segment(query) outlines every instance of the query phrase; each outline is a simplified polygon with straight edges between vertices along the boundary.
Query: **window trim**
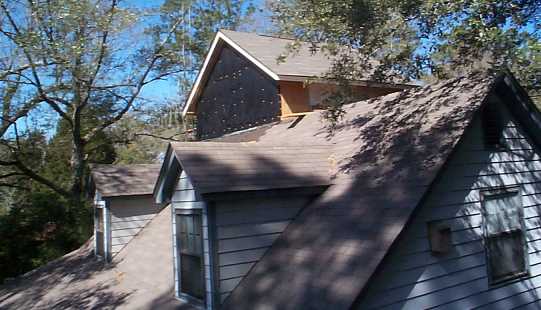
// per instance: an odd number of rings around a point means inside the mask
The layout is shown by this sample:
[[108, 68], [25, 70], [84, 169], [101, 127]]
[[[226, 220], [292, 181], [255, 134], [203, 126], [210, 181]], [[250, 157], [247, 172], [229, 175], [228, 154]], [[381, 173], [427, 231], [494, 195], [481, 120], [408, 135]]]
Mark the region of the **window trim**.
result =
[[487, 226], [487, 212], [485, 206], [485, 201], [492, 199], [496, 199], [504, 197], [519, 195], [521, 198], [521, 188], [518, 185], [508, 186], [495, 187], [479, 191], [481, 204], [483, 241], [488, 280], [489, 285], [492, 286], [506, 283], [526, 277], [530, 275], [530, 269], [528, 248], [525, 231], [526, 231], [524, 216], [524, 208], [522, 203], [517, 207], [520, 224], [520, 230], [522, 233], [522, 245], [523, 249], [524, 271], [519, 272], [499, 279], [494, 279], [491, 269], [491, 263], [490, 259], [491, 255], [489, 252], [488, 239], [493, 238], [506, 233], [510, 233], [519, 229], [504, 231], [489, 236]]
[[[207, 292], [205, 282], [205, 275], [204, 254], [203, 227], [201, 227], [201, 247], [202, 253], [201, 260], [202, 266], [201, 270], [201, 274], [203, 286], [203, 298], [199, 298], [195, 296], [189, 294], [183, 291], [181, 283], [182, 283], [182, 263], [179, 240], [178, 231], [175, 242], [177, 243], [175, 247], [175, 251], [177, 251], [178, 269], [176, 272], [178, 276], [178, 291], [177, 293], [179, 297], [196, 306], [203, 306], [207, 304], [206, 297]], [[201, 221], [203, 221], [203, 213], [201, 209], [197, 208], [193, 208], [191, 209], [175, 209], [174, 216], [178, 218], [177, 216], [186, 215], [197, 215], [201, 217]], [[177, 223], [176, 222], [177, 230], [181, 224]]]

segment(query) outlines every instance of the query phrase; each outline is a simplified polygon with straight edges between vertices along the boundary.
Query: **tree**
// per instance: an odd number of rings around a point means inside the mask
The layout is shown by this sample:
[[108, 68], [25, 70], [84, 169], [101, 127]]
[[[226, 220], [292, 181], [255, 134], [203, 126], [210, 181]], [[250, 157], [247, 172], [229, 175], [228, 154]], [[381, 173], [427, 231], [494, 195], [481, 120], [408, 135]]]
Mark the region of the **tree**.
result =
[[[106, 137], [113, 126], [138, 104], [141, 91], [146, 85], [193, 68], [198, 60], [190, 64], [178, 61], [180, 55], [185, 55], [177, 48], [187, 35], [179, 36], [179, 32], [187, 21], [183, 16], [176, 16], [165, 9], [160, 13], [165, 22], [155, 28], [146, 17], [152, 11], [142, 11], [132, 7], [121, 6], [117, 0], [98, 0], [8, 1], [0, 0], [0, 93], [3, 97], [2, 106], [2, 121], [0, 129], [0, 151], [7, 156], [0, 158], [0, 165], [6, 169], [37, 182], [76, 204], [81, 204], [86, 167], [95, 150], [108, 143]], [[69, 175], [67, 180], [60, 180], [42, 171], [36, 163], [25, 159], [26, 147], [19, 142], [27, 141], [34, 132], [49, 134], [54, 131], [61, 130], [62, 143], [57, 143], [57, 147], [63, 147], [61, 156], [69, 158]], [[208, 6], [200, 9], [207, 13], [203, 18], [193, 16], [200, 24], [218, 25], [223, 22], [222, 18], [238, 18], [240, 1], [209, 1], [221, 4], [217, 7]], [[214, 9], [232, 8], [230, 13], [214, 15]], [[196, 34], [191, 29], [189, 36]]]
[[148, 163], [154, 163], [160, 161], [166, 151], [167, 143], [172, 142], [185, 141], [189, 141], [193, 139], [193, 126], [185, 121], [181, 115], [182, 107], [176, 103], [172, 103], [157, 110], [145, 109], [141, 111], [133, 111], [125, 117], [113, 127], [110, 133], [111, 137], [115, 142], [117, 155], [116, 162], [123, 164]]
[[150, 29], [156, 34], [162, 34], [168, 31], [177, 20], [181, 20], [182, 24], [175, 28], [172, 39], [167, 44], [169, 63], [177, 63], [182, 65], [182, 74], [177, 76], [180, 88], [180, 94], [183, 100], [187, 94], [205, 56], [212, 38], [219, 29], [236, 29], [249, 22], [255, 8], [250, 0], [165, 0], [160, 10], [161, 22]]
[[477, 0], [473, 1], [451, 0], [398, 0], [390, 1], [356, 0], [339, 1], [323, 0], [291, 0], [276, 2], [273, 7], [275, 23], [281, 33], [292, 35], [299, 40], [311, 42], [316, 50], [320, 49], [337, 57], [334, 67], [329, 73], [329, 78], [371, 78], [389, 81], [404, 81], [424, 79], [431, 76], [442, 78], [478, 68], [498, 70], [509, 67], [533, 96], [541, 90], [541, 0]]

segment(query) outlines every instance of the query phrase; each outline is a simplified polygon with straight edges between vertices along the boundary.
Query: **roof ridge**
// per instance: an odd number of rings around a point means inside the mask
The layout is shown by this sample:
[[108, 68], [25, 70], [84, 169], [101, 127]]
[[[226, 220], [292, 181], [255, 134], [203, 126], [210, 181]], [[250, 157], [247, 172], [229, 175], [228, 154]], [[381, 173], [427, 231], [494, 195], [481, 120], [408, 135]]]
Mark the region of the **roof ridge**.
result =
[[[245, 34], [255, 35], [263, 37], [267, 37], [277, 39], [287, 40], [292, 41], [296, 41], [296, 39], [292, 37], [283, 37], [279, 35], [276, 35], [268, 33], [251, 32], [247, 31], [242, 31], [226, 29], [220, 29], [219, 31], [225, 34], [227, 34], [224, 32], [231, 32]], [[308, 43], [310, 43], [306, 41], [302, 41], [300, 42]]]

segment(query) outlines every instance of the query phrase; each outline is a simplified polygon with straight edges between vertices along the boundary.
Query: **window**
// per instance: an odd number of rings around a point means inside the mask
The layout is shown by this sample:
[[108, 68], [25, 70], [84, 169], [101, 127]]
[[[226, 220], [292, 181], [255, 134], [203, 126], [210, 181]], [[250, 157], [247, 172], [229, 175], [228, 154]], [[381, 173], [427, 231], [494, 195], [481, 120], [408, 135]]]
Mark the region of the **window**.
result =
[[187, 214], [177, 214], [177, 249], [179, 254], [180, 266], [179, 270], [180, 274], [180, 292], [198, 299], [204, 299], [204, 294], [203, 261], [202, 238], [201, 214], [196, 211], [191, 211]]
[[95, 223], [96, 231], [95, 229], [96, 247], [96, 255], [101, 256], [105, 256], [105, 244], [104, 240], [105, 236], [104, 221], [104, 208], [100, 208], [96, 207], [94, 208], [95, 216]]
[[502, 140], [502, 135], [504, 127], [503, 121], [495, 106], [490, 104], [490, 103], [482, 109], [482, 123], [484, 135], [485, 143], [486, 148], [494, 148], [498, 149], [503, 147]]
[[484, 222], [485, 244], [489, 277], [490, 284], [493, 284], [523, 276], [527, 274], [527, 267], [526, 246], [524, 234], [523, 215], [521, 196], [517, 187], [484, 191], [482, 193], [482, 198]]

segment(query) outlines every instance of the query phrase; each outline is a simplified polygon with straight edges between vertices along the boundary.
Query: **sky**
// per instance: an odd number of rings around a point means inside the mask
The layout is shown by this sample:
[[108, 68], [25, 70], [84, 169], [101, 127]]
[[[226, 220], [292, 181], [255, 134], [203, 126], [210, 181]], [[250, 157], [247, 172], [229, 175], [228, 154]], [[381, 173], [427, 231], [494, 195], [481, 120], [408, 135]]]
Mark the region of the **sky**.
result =
[[[164, 80], [156, 81], [149, 84], [145, 85], [139, 95], [139, 98], [149, 103], [153, 106], [160, 106], [172, 104], [183, 104], [181, 97], [180, 90], [175, 77], [170, 77]], [[45, 106], [43, 110], [39, 109], [34, 111], [26, 118], [17, 122], [19, 129], [24, 131], [25, 128], [36, 127], [43, 128], [50, 139], [55, 134], [55, 126], [58, 115], [49, 112]], [[266, 2], [271, 0], [244, 0], [251, 3], [258, 9], [254, 17], [255, 22], [249, 25], [244, 25], [240, 28], [244, 31], [252, 31], [265, 32], [265, 29], [269, 24], [268, 12], [264, 11]], [[121, 6], [142, 9], [157, 9], [163, 4], [164, 0], [127, 0], [120, 2]], [[143, 32], [145, 27], [158, 20], [157, 14], [153, 14], [146, 18], [145, 22], [136, 27], [128, 32], [126, 36], [137, 36], [145, 39]], [[134, 54], [134, 50], [145, 44], [144, 41], [133, 40], [130, 37], [130, 42], [136, 41], [131, 45], [122, 46], [117, 48], [126, 50], [125, 55], [127, 57]], [[42, 115], [52, 115], [46, 119]]]
[[[181, 96], [179, 88], [174, 77], [171, 77], [166, 80], [154, 82], [145, 86], [140, 94], [140, 98], [153, 102], [157, 104], [168, 102], [179, 102]], [[266, 2], [269, 0], [252, 0], [251, 2], [257, 10], [253, 17], [253, 23], [241, 26], [239, 30], [244, 31], [267, 32], [269, 27], [270, 27], [269, 14], [266, 10]], [[134, 5], [142, 9], [157, 8], [163, 3], [163, 0], [152, 1], [144, 0], [133, 0], [131, 1], [125, 2], [130, 5]]]

